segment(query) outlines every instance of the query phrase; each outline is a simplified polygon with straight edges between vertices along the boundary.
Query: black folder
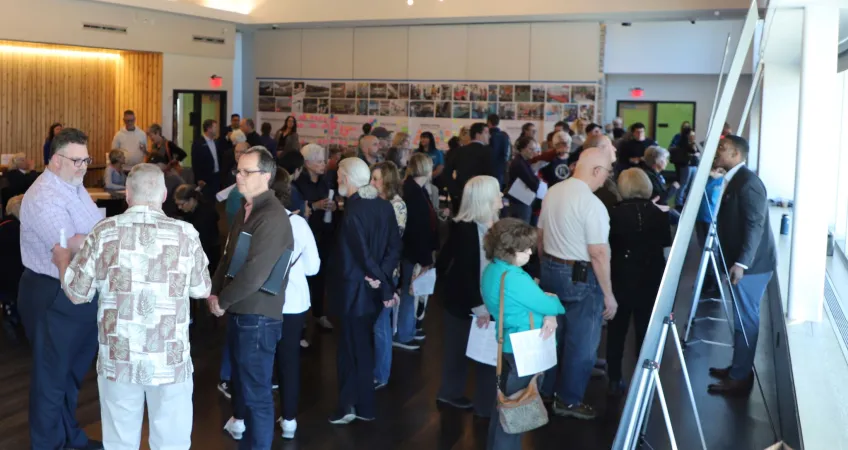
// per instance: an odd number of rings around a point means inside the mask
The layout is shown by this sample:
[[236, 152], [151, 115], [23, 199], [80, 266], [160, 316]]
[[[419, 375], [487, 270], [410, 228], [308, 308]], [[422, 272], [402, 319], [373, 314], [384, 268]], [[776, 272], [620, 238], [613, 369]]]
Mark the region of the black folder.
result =
[[[290, 266], [290, 262], [293, 250], [288, 247], [275, 264], [267, 280], [260, 289], [261, 292], [276, 296], [282, 291], [284, 282], [288, 273]], [[247, 258], [252, 236], [248, 233], [242, 231], [239, 235], [226, 275], [229, 278], [234, 278], [241, 269]]]

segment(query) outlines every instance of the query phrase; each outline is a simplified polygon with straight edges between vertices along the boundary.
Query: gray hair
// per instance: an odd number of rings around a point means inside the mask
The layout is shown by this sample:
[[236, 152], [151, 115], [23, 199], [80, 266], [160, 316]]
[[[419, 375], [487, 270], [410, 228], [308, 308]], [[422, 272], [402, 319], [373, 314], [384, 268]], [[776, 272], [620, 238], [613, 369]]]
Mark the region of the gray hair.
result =
[[658, 146], [652, 146], [645, 150], [643, 158], [646, 164], [652, 167], [657, 164], [658, 161], [663, 160], [668, 161], [669, 155], [668, 150]]
[[475, 222], [483, 224], [492, 221], [496, 221], [499, 212], [493, 208], [496, 200], [500, 198], [500, 186], [498, 180], [491, 176], [482, 175], [471, 178], [465, 185], [461, 199], [461, 203], [458, 214], [453, 220], [457, 222]]
[[326, 161], [327, 157], [327, 153], [324, 147], [314, 143], [310, 143], [302, 147], [300, 151], [305, 161]]
[[246, 142], [247, 140], [246, 136], [242, 131], [237, 129], [238, 130], [233, 130], [230, 135], [230, 139], [232, 143], [236, 144], [242, 142]]
[[259, 159], [258, 164], [258, 169], [262, 171], [262, 173], [266, 173], [270, 175], [269, 184], [269, 188], [272, 187], [275, 179], [277, 170], [276, 161], [274, 157], [266, 147], [262, 146], [253, 146], [245, 151], [242, 155], [242, 157], [253, 154], [257, 154]]
[[415, 153], [409, 160], [407, 168], [407, 175], [413, 177], [420, 177], [424, 176], [428, 177], [432, 176], [433, 166], [433, 162], [429, 155], [422, 153]]
[[371, 172], [367, 164], [359, 158], [355, 157], [349, 157], [340, 161], [338, 171], [345, 174], [351, 184], [358, 188], [371, 184], [370, 183]]
[[619, 176], [617, 183], [620, 194], [623, 200], [632, 199], [650, 199], [653, 192], [653, 188], [650, 180], [645, 171], [637, 167], [624, 170]]
[[166, 191], [163, 171], [157, 165], [146, 163], [135, 165], [127, 176], [126, 185], [130, 194], [128, 199], [131, 198], [132, 204], [162, 205]]

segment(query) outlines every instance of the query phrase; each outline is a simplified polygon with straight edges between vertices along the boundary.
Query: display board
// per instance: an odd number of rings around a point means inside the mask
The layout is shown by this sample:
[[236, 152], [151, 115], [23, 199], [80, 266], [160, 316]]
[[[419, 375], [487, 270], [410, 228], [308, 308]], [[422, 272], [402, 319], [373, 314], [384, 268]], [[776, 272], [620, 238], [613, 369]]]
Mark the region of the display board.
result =
[[529, 121], [537, 126], [537, 138], [542, 141], [557, 121], [564, 120], [570, 124], [581, 118], [590, 122], [596, 122], [596, 102], [599, 86], [594, 83], [531, 83], [523, 84], [436, 82], [416, 83], [406, 82], [322, 81], [291, 79], [257, 79], [257, 126], [265, 121], [271, 123], [274, 130], [280, 129], [288, 116], [294, 116], [298, 122], [298, 132], [302, 143], [317, 143], [324, 146], [332, 144], [355, 146], [365, 123], [386, 128], [390, 131], [403, 131], [413, 136], [413, 144], [417, 146], [419, 135], [426, 130], [432, 132], [439, 148], [446, 149], [448, 139], [459, 134], [460, 127], [485, 120], [489, 114], [499, 114], [501, 121], [500, 126], [513, 140], [519, 138], [521, 127]]

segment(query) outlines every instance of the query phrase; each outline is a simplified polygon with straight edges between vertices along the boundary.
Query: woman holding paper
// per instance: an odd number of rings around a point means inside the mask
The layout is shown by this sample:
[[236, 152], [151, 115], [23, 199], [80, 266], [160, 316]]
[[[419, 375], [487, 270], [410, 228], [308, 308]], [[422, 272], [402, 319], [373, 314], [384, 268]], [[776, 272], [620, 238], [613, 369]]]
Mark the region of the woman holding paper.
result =
[[477, 176], [468, 181], [464, 188], [458, 214], [451, 223], [448, 240], [439, 254], [436, 264], [437, 274], [450, 288], [444, 290], [444, 342], [450, 342], [443, 349], [442, 379], [436, 401], [440, 405], [469, 410], [473, 408], [476, 416], [489, 417], [496, 393], [492, 388], [495, 381], [494, 366], [481, 363], [476, 364], [476, 389], [473, 402], [464, 396], [468, 367], [466, 353], [471, 326], [475, 326], [481, 329], [490, 326], [490, 314], [483, 302], [481, 294], [480, 281], [483, 270], [489, 262], [482, 248], [483, 237], [499, 216], [503, 204], [498, 180], [490, 176]]
[[516, 143], [516, 150], [518, 154], [513, 159], [509, 168], [509, 179], [513, 181], [507, 195], [510, 204], [508, 213], [509, 217], [517, 218], [529, 224], [532, 213], [532, 204], [536, 197], [540, 182], [528, 161], [535, 155], [536, 141], [532, 138], [521, 136]]
[[[483, 299], [488, 310], [496, 314], [501, 310], [501, 294], [503, 299], [503, 336], [498, 336], [503, 342], [503, 364], [498, 386], [506, 397], [528, 387], [533, 375], [519, 376], [509, 335], [533, 329], [540, 329], [543, 339], [552, 339], [557, 326], [556, 315], [564, 314], [565, 310], [557, 296], [544, 293], [536, 283], [522, 268], [529, 260], [537, 241], [537, 229], [516, 219], [509, 218], [496, 223], [484, 238], [485, 256], [493, 261], [484, 271], [481, 283]], [[489, 450], [521, 449], [522, 434], [506, 434], [499, 420], [493, 418], [490, 422], [487, 444]]]

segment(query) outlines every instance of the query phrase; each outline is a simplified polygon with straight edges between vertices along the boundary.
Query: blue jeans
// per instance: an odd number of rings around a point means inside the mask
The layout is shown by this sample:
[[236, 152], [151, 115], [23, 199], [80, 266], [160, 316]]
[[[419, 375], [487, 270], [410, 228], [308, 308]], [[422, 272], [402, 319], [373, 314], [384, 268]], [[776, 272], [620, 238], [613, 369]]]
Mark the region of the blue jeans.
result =
[[231, 364], [230, 355], [231, 354], [230, 347], [229, 339], [227, 338], [224, 343], [222, 350], [222, 358], [221, 363], [219, 380], [229, 382], [231, 379], [232, 368]]
[[520, 201], [510, 196], [509, 197], [509, 202], [508, 217], [520, 219], [522, 221], [529, 224], [532, 214], [532, 207], [523, 203]]
[[408, 343], [412, 341], [415, 335], [416, 329], [416, 306], [415, 297], [409, 293], [410, 290], [412, 275], [415, 263], [402, 258], [401, 265], [400, 300], [398, 314], [397, 341], [403, 343]]
[[603, 320], [602, 315], [604, 309], [603, 294], [593, 271], [589, 269], [587, 283], [572, 283], [572, 266], [555, 262], [547, 257], [542, 257], [540, 287], [546, 292], [556, 293], [566, 310], [565, 315], [558, 315], [557, 341], [560, 354], [558, 365], [548, 370], [543, 381], [542, 394], [549, 395], [555, 390], [558, 397], [565, 405], [578, 404], [582, 402], [597, 356]]
[[736, 380], [746, 379], [752, 371], [759, 333], [760, 311], [761, 300], [773, 273], [772, 271], [759, 274], [746, 274], [736, 286], [731, 286], [736, 295], [736, 303], [739, 314], [732, 310], [734, 321], [734, 350], [730, 372], [730, 378]]
[[232, 366], [232, 389], [233, 417], [245, 421], [246, 432], [239, 444], [239, 450], [270, 450], [274, 436], [274, 427], [275, 419], [272, 389], [272, 377], [275, 367], [275, 356], [277, 345], [282, 336], [282, 321], [264, 316], [252, 314], [229, 314], [227, 336], [231, 349], [230, 358]]
[[675, 205], [679, 207], [683, 205], [688, 195], [689, 185], [691, 181], [694, 177], [697, 171], [697, 166], [689, 166], [687, 167], [678, 169], [680, 187], [676, 194]]
[[392, 339], [393, 335], [392, 318], [392, 312], [393, 308], [383, 308], [377, 318], [374, 328], [374, 347], [375, 359], [374, 378], [378, 383], [383, 384], [387, 383], [389, 379], [392, 360]]

